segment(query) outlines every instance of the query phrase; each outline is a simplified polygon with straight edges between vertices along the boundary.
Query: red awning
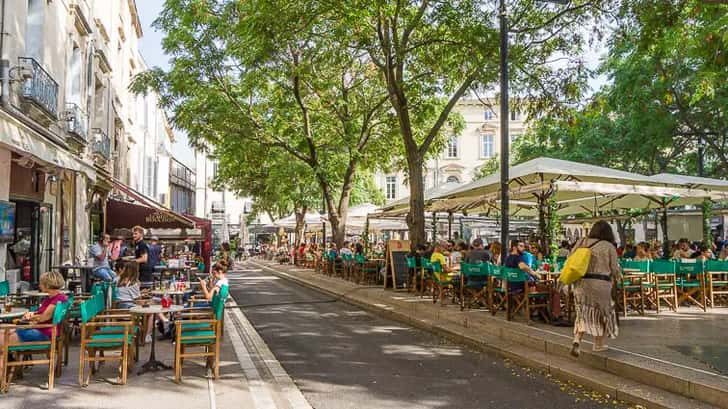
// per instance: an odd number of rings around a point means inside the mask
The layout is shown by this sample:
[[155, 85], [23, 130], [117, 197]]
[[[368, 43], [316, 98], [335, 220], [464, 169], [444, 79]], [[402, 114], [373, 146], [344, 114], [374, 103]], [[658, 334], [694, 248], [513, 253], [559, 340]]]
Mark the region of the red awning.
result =
[[113, 181], [114, 188], [127, 197], [130, 201], [111, 198], [107, 201], [106, 221], [107, 231], [112, 231], [115, 229], [129, 229], [136, 225], [146, 228], [195, 228], [196, 223], [183, 215], [174, 212], [168, 209], [130, 188], [118, 182]]

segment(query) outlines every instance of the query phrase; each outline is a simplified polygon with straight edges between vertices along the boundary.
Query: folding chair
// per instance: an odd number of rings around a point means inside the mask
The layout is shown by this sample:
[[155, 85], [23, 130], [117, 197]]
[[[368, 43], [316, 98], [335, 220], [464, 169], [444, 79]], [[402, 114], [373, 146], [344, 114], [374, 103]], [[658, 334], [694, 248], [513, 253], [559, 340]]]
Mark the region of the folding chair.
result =
[[461, 268], [460, 293], [461, 311], [467, 307], [469, 310], [474, 305], [480, 302], [484, 305], [488, 306], [488, 291], [489, 271], [488, 264], [484, 263], [476, 263], [474, 264], [461, 262]]
[[431, 263], [432, 269], [432, 291], [433, 303], [437, 303], [438, 299], [444, 307], [444, 300], [446, 295], [452, 295], [453, 288], [451, 279], [442, 275], [444, 275], [441, 264], [439, 262]]
[[706, 311], [706, 290], [703, 261], [698, 260], [691, 262], [677, 262], [677, 278], [676, 285], [678, 300], [678, 304], [685, 302], [691, 303], [696, 305], [704, 311]]
[[650, 263], [650, 281], [647, 285], [650, 291], [648, 297], [655, 306], [657, 313], [660, 313], [661, 304], [663, 300], [667, 303], [668, 308], [676, 312], [678, 304], [676, 282], [676, 264], [674, 261], [662, 260], [655, 260]]
[[9, 281], [5, 280], [7, 281], [1, 281], [0, 284], [0, 297], [4, 297], [9, 295], [10, 294], [10, 290]]
[[622, 276], [617, 285], [620, 297], [622, 313], [626, 317], [630, 307], [637, 311], [640, 315], [644, 315], [645, 305], [649, 281], [649, 261], [624, 261], [620, 263], [622, 268]]
[[[60, 334], [57, 333], [57, 327], [62, 325], [67, 316], [69, 302], [56, 303], [51, 324], [24, 324], [3, 326], [2, 331], [4, 339], [2, 353], [4, 365], [0, 380], [0, 391], [7, 393], [17, 367], [22, 372], [24, 366], [31, 365], [48, 365], [48, 390], [52, 392], [57, 372], [56, 368], [61, 365], [61, 355], [59, 347]], [[51, 328], [51, 338], [46, 341], [23, 342], [21, 341], [10, 343], [10, 331], [21, 329], [44, 329]], [[32, 356], [38, 354], [45, 354], [47, 359], [33, 359]], [[10, 353], [15, 354], [15, 361], [9, 361]]]
[[[175, 382], [180, 383], [182, 376], [182, 368], [185, 358], [206, 358], [206, 369], [212, 370], [214, 379], [219, 379], [219, 361], [221, 341], [224, 328], [224, 309], [229, 290], [228, 286], [222, 286], [211, 302], [211, 310], [203, 311], [197, 309], [187, 310], [181, 314], [176, 326], [175, 371]], [[202, 352], [185, 352], [189, 348], [202, 348]]]
[[704, 272], [706, 279], [706, 289], [708, 293], [708, 302], [711, 307], [716, 307], [716, 298], [726, 300], [728, 300], [728, 261], [707, 260], [705, 264]]
[[489, 309], [492, 315], [495, 315], [497, 311], [502, 308], [506, 308], [507, 297], [506, 296], [506, 290], [503, 285], [505, 283], [503, 271], [504, 267], [488, 263], [488, 268], [490, 273], [488, 285], [488, 301]]
[[[505, 267], [502, 271], [504, 280], [506, 281], [506, 302], [507, 320], [511, 320], [519, 311], [524, 310], [528, 323], [532, 323], [531, 316], [531, 311], [536, 309], [540, 313], [546, 322], [551, 321], [546, 313], [550, 299], [550, 293], [536, 290], [531, 288], [528, 281], [529, 277], [528, 273], [518, 268], [509, 268]], [[524, 291], [513, 292], [510, 288], [510, 283], [523, 283]]]

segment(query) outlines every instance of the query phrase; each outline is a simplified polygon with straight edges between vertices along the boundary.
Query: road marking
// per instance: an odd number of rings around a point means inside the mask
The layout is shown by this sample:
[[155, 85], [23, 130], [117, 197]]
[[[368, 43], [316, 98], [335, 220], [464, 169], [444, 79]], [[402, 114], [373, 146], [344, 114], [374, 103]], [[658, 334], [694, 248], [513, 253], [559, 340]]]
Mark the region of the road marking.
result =
[[[281, 392], [281, 396], [287, 400], [292, 409], [310, 409], [312, 408], [303, 395], [264, 341], [238, 307], [234, 299], [227, 302], [231, 308], [226, 310], [226, 314], [230, 313], [240, 326], [243, 333], [239, 334], [247, 338], [252, 349], [248, 353], [256, 353], [262, 362], [273, 377]], [[248, 355], [247, 358], [253, 366], [256, 374], [260, 380], [260, 375]], [[244, 342], [241, 336], [241, 342]]]
[[216, 403], [215, 396], [214, 383], [212, 378], [208, 378], [208, 390], [210, 405], [210, 409], [216, 409]]

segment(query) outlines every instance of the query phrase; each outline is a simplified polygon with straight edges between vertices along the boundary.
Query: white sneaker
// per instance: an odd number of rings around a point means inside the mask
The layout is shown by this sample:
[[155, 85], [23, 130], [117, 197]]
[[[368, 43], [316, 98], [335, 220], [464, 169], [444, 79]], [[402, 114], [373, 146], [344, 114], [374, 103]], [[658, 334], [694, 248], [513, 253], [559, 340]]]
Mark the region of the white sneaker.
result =
[[152, 342], [152, 338], [151, 334], [147, 334], [145, 338], [145, 344], [150, 344]]

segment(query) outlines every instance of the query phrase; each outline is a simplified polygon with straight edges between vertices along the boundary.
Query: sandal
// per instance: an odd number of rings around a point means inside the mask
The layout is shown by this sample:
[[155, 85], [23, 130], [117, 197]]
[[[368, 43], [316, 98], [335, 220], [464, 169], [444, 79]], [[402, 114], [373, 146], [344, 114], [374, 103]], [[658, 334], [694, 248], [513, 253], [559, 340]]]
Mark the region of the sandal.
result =
[[579, 342], [573, 342], [572, 347], [570, 353], [572, 356], [578, 358], [580, 354], [580, 346]]

